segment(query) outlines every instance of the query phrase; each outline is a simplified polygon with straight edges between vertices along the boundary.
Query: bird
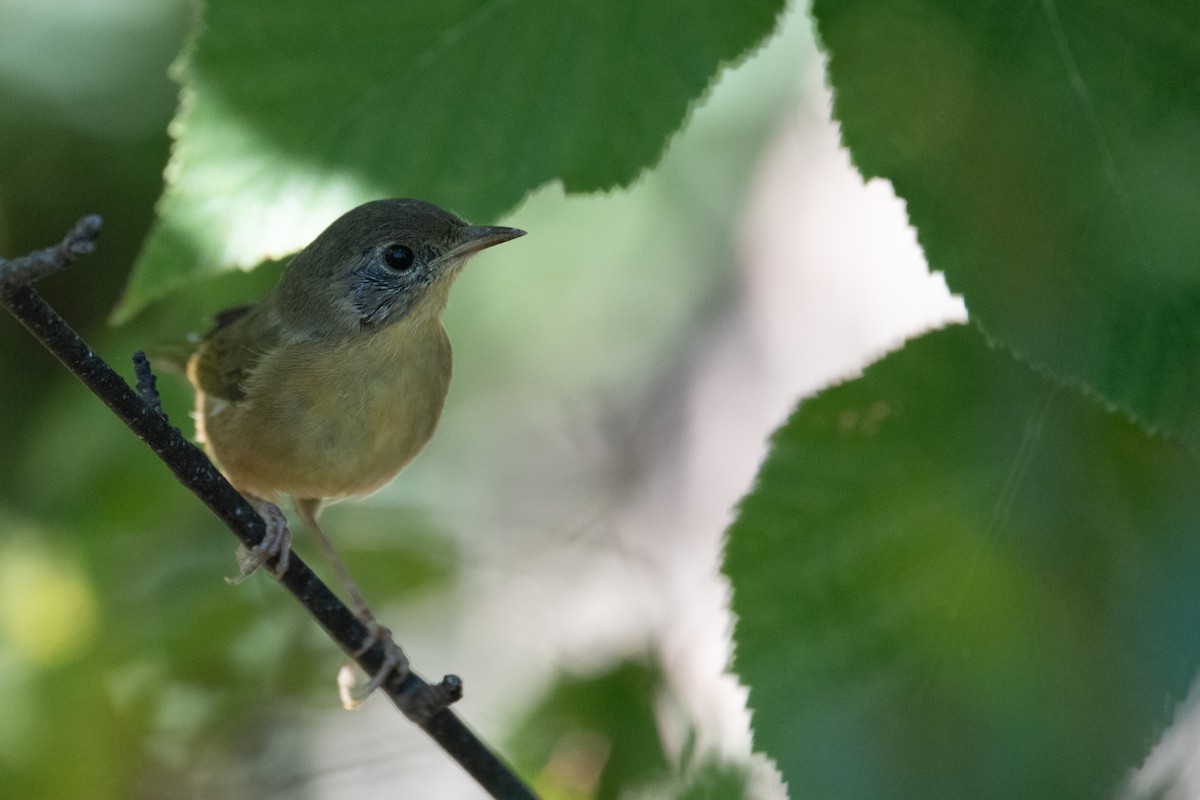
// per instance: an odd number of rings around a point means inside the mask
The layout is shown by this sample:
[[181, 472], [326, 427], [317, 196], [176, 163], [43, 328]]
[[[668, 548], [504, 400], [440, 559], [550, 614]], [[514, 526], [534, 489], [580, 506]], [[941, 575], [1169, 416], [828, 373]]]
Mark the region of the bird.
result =
[[473, 254], [526, 234], [511, 227], [473, 225], [430, 202], [402, 198], [371, 201], [344, 213], [290, 260], [273, 290], [257, 302], [221, 311], [188, 360], [185, 372], [194, 389], [197, 439], [224, 475], [263, 515], [269, 531], [257, 549], [239, 551], [240, 581], [273, 558], [277, 573], [285, 572], [292, 539], [280, 507], [288, 498], [344, 585], [356, 614], [369, 628], [369, 645], [382, 639], [389, 658], [360, 695], [343, 690], [344, 704], [357, 705], [393, 671], [406, 672], [408, 661], [370, 611], [363, 596], [317, 520], [319, 511], [331, 502], [368, 495], [390, 482], [426, 446], [438, 424], [452, 377], [452, 347], [440, 319], [453, 283]]

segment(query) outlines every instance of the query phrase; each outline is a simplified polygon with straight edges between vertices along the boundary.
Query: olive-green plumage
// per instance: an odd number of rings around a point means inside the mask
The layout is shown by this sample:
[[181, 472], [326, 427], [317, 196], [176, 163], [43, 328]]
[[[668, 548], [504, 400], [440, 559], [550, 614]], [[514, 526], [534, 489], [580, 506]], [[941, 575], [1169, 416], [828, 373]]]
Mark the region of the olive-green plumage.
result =
[[467, 259], [478, 250], [523, 235], [516, 229], [470, 225], [434, 205], [414, 200], [384, 200], [365, 204], [343, 215], [291, 261], [274, 290], [257, 304], [225, 311], [188, 363], [188, 376], [196, 390], [197, 433], [226, 476], [243, 493], [276, 502], [288, 494], [306, 517], [312, 517], [321, 502], [371, 493], [389, 481], [429, 442], [438, 421], [451, 378], [451, 347], [440, 320], [451, 285]]

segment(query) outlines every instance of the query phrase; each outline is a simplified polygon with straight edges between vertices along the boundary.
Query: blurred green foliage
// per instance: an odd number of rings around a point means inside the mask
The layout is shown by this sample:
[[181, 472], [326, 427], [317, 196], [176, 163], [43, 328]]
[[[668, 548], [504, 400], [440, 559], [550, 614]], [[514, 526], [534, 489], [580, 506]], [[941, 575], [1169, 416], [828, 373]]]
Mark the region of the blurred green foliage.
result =
[[678, 761], [663, 747], [659, 706], [673, 704], [669, 678], [652, 656], [624, 660], [586, 674], [564, 674], [557, 677], [549, 690], [514, 731], [511, 751], [523, 774], [530, 775], [534, 790], [545, 800], [616, 800], [623, 797], [676, 797], [680, 800], [748, 800], [751, 796], [747, 768], [744, 764], [724, 763], [709, 756], [698, 764], [687, 763], [690, 754], [687, 748]]
[[[967, 327], [926, 336], [801, 408], [781, 431], [731, 533], [726, 572], [733, 584], [738, 674], [750, 687], [757, 745], [775, 758], [797, 797], [1106, 797], [1146, 752], [1195, 674], [1198, 566], [1194, 456], [1093, 402], [1096, 396], [1195, 446], [1198, 350], [1197, 131], [1195, 16], [1172, 4], [816, 0], [813, 6], [846, 143], [864, 175], [891, 178], [930, 258], [1001, 350]], [[753, 61], [704, 107], [660, 167], [619, 198], [564, 199], [559, 189], [591, 191], [626, 185], [654, 164], [718, 69], [769, 33], [781, 3], [421, 4], [213, 3], [178, 75], [186, 82], [169, 166], [167, 128], [177, 97], [166, 75], [194, 16], [183, 2], [41, 2], [0, 7], [0, 254], [18, 254], [57, 241], [76, 216], [96, 210], [108, 219], [100, 253], [39, 288], [119, 368], [128, 353], [172, 344], [219, 308], [257, 297], [274, 281], [282, 262], [237, 272], [298, 248], [332, 217], [369, 195], [422, 195], [484, 222], [528, 196], [517, 223], [540, 232], [463, 279], [445, 321], [457, 345], [458, 377], [441, 434], [398, 486], [351, 511], [332, 510], [348, 562], [370, 595], [415, 602], [450, 591], [469, 554], [454, 511], [503, 496], [514, 453], [544, 415], [546, 392], [629, 406], [687, 346], [691, 329], [731, 287], [733, 225], [749, 170], [794, 76], [750, 78]], [[0, 714], [0, 785], [23, 798], [292, 795], [307, 766], [298, 738], [338, 656], [265, 580], [229, 590], [215, 578], [233, 570], [232, 542], [141, 445], [6, 317], [0, 326]], [[743, 767], [671, 753], [655, 723], [669, 680], [652, 660], [557, 679], [513, 739], [518, 759], [550, 797], [744, 797], [750, 792]], [[164, 406], [186, 432], [187, 388], [163, 377]], [[118, 331], [102, 327], [139, 252]], [[248, 766], [287, 753], [263, 773]]]
[[[477, 217], [494, 215], [557, 174], [574, 188], [626, 183], [655, 161], [719, 66], [771, 31], [780, 2], [758, 2], [754, 13], [714, 3], [707, 15], [635, 8], [574, 16], [555, 5], [516, 24], [503, 3], [464, 28], [453, 21], [469, 7], [362, 3], [333, 12], [318, 4], [280, 8], [219, 3], [209, 6], [187, 86], [171, 185], [143, 264], [160, 259], [139, 281], [121, 329], [104, 326], [149, 231], [168, 158], [168, 122], [176, 110], [177, 88], [166, 77], [196, 16], [188, 4], [105, 0], [80, 6], [66, 2], [9, 3], [0, 12], [0, 252], [13, 255], [52, 244], [81, 213], [100, 212], [107, 220], [98, 253], [38, 288], [121, 372], [135, 349], [167, 353], [215, 310], [260, 296], [278, 276], [279, 260], [248, 273], [226, 269], [294, 248], [359, 194], [424, 194]], [[305, 749], [314, 711], [334, 705], [330, 679], [340, 658], [307, 620], [264, 579], [229, 589], [219, 579], [234, 570], [231, 539], [135, 438], [6, 315], [0, 329], [0, 590], [0, 787], [21, 798], [293, 795], [308, 775]], [[517, 420], [540, 412], [529, 402], [553, 385], [630, 401], [686, 339], [684, 332], [727, 287], [733, 218], [758, 147], [792, 91], [793, 74], [775, 64], [727, 97], [665, 167], [622, 198], [569, 201], [553, 188], [534, 195], [521, 212], [544, 237], [521, 256], [465, 280], [446, 319], [459, 351], [454, 405], [476, 396]], [[511, 469], [505, 434], [452, 410], [432, 450], [389, 498], [329, 512], [346, 559], [370, 597], [416, 601], [450, 591], [465, 557], [441, 504], [471, 504], [471, 478]], [[190, 434], [189, 391], [156, 358], [164, 404], [174, 423]], [[628, 767], [646, 761], [641, 747], [614, 750], [606, 791], [615, 797]], [[658, 747], [646, 686], [636, 684], [644, 741]], [[398, 94], [432, 68], [459, 88], [421, 80], [417, 96]], [[223, 224], [240, 219], [254, 235], [235, 242]], [[277, 212], [287, 229], [259, 227], [261, 214]], [[462, 34], [472, 40], [457, 47], [420, 47]], [[557, 86], [521, 74], [548, 66]], [[488, 91], [484, 91], [476, 58], [488, 58]], [[500, 313], [526, 304], [546, 314]], [[705, 773], [694, 776], [693, 792], [709, 785]], [[300, 186], [312, 173], [331, 180]]]
[[553, 688], [516, 731], [512, 751], [525, 774], [532, 774], [534, 789], [546, 800], [616, 800], [625, 792], [636, 792], [663, 782], [670, 774], [669, 762], [659, 737], [655, 705], [666, 688], [660, 667], [642, 661], [627, 661], [589, 676], [565, 676], [555, 681]]

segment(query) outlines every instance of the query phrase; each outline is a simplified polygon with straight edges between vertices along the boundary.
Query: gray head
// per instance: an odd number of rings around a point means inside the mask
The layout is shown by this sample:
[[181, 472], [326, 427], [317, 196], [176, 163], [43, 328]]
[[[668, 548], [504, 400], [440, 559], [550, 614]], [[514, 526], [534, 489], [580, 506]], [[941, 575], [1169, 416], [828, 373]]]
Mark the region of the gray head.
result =
[[514, 228], [469, 225], [461, 218], [430, 203], [411, 199], [391, 199], [370, 202], [355, 208], [335, 221], [287, 265], [274, 294], [275, 310], [287, 331], [298, 338], [345, 335], [367, 328], [381, 328], [412, 315], [439, 315], [444, 306], [450, 285], [471, 254], [525, 234]]

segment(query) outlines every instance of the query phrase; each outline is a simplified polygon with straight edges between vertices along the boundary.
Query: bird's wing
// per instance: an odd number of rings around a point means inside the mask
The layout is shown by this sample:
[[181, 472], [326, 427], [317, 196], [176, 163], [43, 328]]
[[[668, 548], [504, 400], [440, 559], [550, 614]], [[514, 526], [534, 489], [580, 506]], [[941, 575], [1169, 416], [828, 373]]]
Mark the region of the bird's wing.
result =
[[200, 346], [190, 360], [188, 370], [189, 379], [199, 389], [211, 397], [235, 402], [246, 398], [246, 382], [264, 353], [276, 347], [280, 338], [278, 325], [272, 323], [264, 304], [234, 307], [219, 313], [215, 318], [215, 326], [205, 336]]

